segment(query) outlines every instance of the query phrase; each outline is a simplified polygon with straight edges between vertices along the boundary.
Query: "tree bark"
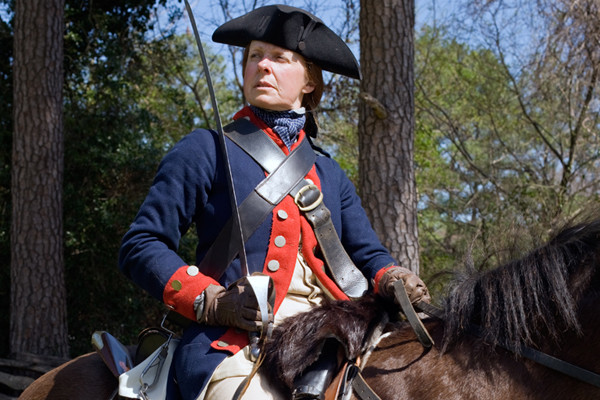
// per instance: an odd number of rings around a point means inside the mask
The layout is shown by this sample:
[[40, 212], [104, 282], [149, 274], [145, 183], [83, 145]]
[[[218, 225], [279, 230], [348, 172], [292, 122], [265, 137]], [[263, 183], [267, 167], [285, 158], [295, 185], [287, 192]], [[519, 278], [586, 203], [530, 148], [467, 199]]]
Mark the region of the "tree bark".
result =
[[64, 0], [17, 0], [15, 7], [14, 46], [14, 126], [12, 164], [11, 281], [10, 350], [13, 354], [28, 353], [66, 357], [69, 351], [68, 344], [66, 312], [66, 294], [64, 280], [62, 205], [63, 163], [64, 154], [62, 117]]
[[361, 64], [363, 76], [361, 84], [361, 103], [359, 107], [359, 145], [360, 193], [366, 211], [383, 243], [400, 264], [419, 273], [419, 255], [417, 221], [417, 199], [413, 159], [414, 143], [414, 0], [362, 0], [360, 20]]

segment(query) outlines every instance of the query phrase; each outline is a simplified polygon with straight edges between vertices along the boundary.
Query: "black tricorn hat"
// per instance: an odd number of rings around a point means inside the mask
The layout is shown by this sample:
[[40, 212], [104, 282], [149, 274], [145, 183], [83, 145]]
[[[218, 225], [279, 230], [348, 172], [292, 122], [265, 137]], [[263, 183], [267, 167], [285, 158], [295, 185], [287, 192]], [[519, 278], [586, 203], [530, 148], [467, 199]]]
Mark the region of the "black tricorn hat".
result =
[[245, 47], [253, 40], [263, 41], [296, 52], [325, 70], [357, 79], [361, 78], [359, 64], [351, 51], [343, 40], [331, 30], [317, 17], [301, 9], [285, 5], [270, 5], [258, 8], [246, 14], [225, 23], [215, 30], [212, 37], [213, 41], [236, 46]]

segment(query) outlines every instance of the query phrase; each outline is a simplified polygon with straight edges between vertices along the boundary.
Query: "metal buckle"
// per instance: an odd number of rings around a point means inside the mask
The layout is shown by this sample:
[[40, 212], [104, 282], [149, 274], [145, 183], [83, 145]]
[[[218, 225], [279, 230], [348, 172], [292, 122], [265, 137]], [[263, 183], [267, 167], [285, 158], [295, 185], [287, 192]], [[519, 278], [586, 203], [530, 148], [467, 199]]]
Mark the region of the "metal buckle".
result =
[[[295, 204], [297, 205], [301, 212], [305, 212], [314, 210], [322, 201], [323, 197], [322, 193], [316, 185], [312, 184], [308, 184], [303, 187], [298, 191], [294, 197]], [[318, 198], [314, 200], [311, 204], [307, 205], [302, 205], [301, 197], [307, 192], [312, 190], [316, 190], [319, 194]]]
[[[139, 380], [141, 386], [139, 395], [144, 400], [149, 400], [147, 393], [156, 383], [160, 374], [164, 363], [167, 357], [170, 343], [175, 333], [168, 329], [164, 325], [167, 318], [168, 312], [164, 314], [161, 324], [161, 328], [165, 330], [169, 335], [165, 343], [160, 346], [160, 351], [156, 353], [148, 365], [144, 369], [141, 374]], [[151, 369], [155, 369], [155, 373], [150, 383], [144, 381], [144, 377], [149, 373]]]

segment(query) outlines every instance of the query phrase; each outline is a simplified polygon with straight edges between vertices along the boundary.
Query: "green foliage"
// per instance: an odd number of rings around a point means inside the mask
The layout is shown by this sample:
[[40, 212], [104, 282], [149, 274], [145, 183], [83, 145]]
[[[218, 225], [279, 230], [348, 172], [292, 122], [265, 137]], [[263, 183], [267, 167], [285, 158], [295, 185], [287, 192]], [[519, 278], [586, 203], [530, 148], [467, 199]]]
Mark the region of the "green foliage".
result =
[[[514, 173], [513, 166], [515, 156], [527, 148], [515, 126], [515, 103], [508, 92], [509, 85], [495, 56], [485, 50], [472, 50], [466, 45], [445, 38], [439, 32], [427, 31], [418, 38], [416, 62], [418, 89], [416, 95], [417, 125], [416, 129], [415, 160], [417, 167], [417, 186], [419, 190], [420, 243], [422, 247], [424, 270], [429, 274], [453, 266], [469, 248], [481, 249], [470, 242], [476, 237], [488, 248], [496, 241], [495, 234], [483, 228], [517, 216], [511, 204], [503, 198], [507, 191], [512, 192], [508, 185], [518, 185], [524, 182], [523, 177]], [[506, 153], [506, 141], [519, 146], [512, 155]]]
[[[94, 67], [89, 80], [69, 82], [69, 98], [65, 112], [65, 129], [67, 145], [65, 187], [66, 261], [69, 304], [69, 330], [74, 339], [72, 351], [76, 354], [88, 350], [89, 334], [95, 329], [106, 329], [127, 342], [134, 342], [136, 334], [145, 326], [156, 324], [164, 311], [158, 301], [150, 298], [121, 274], [116, 265], [120, 239], [127, 230], [148, 190], [160, 159], [174, 143], [194, 128], [214, 125], [204, 78], [197, 67], [197, 58], [189, 36], [172, 35], [137, 44], [140, 48], [135, 57], [125, 60], [121, 68], [109, 69]], [[221, 82], [222, 69], [218, 69], [216, 88], [226, 111], [236, 99]], [[188, 234], [182, 243], [180, 251], [185, 258], [193, 262], [195, 246], [194, 234]], [[222, 60], [212, 57], [217, 66]]]
[[329, 78], [326, 84], [322, 100], [318, 110], [320, 128], [317, 143], [333, 156], [358, 188], [358, 95], [359, 89], [357, 80], [337, 75], [325, 74]]
[[[419, 194], [419, 228], [423, 267], [426, 278], [444, 269], [453, 269], [465, 256], [474, 268], [483, 269], [494, 266], [548, 237], [549, 232], [589, 208], [597, 208], [598, 197], [577, 189], [582, 183], [597, 180], [598, 169], [589, 163], [576, 179], [564, 179], [563, 162], [539, 133], [540, 124], [530, 122], [541, 120], [556, 148], [567, 149], [573, 133], [564, 127], [573, 121], [560, 110], [561, 94], [557, 88], [542, 86], [547, 94], [555, 90], [553, 95], [538, 96], [540, 83], [529, 74], [512, 75], [497, 55], [486, 49], [473, 49], [452, 39], [442, 31], [427, 29], [418, 38], [416, 60], [416, 148], [417, 183]], [[584, 149], [598, 152], [590, 135], [592, 142], [582, 141]], [[591, 155], [578, 155], [580, 163], [593, 159]], [[527, 93], [527, 114], [523, 108], [523, 93]]]
[[[166, 31], [153, 39], [150, 32], [156, 7], [166, 1], [76, 2], [66, 1], [64, 116], [65, 157], [64, 196], [65, 266], [68, 303], [68, 320], [72, 355], [91, 351], [90, 338], [93, 330], [106, 329], [127, 343], [135, 342], [137, 334], [144, 327], [159, 323], [164, 311], [163, 306], [129, 281], [118, 271], [117, 262], [120, 241], [147, 193], [160, 159], [176, 141], [196, 127], [214, 126], [210, 103], [196, 48], [189, 35], [178, 36]], [[0, 22], [0, 117], [0, 136], [4, 169], [0, 173], [0, 237], [0, 250], [3, 260], [9, 260], [10, 198], [10, 139], [12, 130], [11, 87], [11, 59], [12, 31], [10, 25]], [[223, 76], [223, 60], [205, 49], [211, 62], [211, 69], [224, 120], [239, 106], [241, 98], [230, 90]], [[10, 264], [6, 262], [0, 269], [0, 293], [4, 309], [8, 309]], [[193, 260], [195, 252], [194, 235], [190, 234], [181, 244], [180, 252], [185, 259]], [[0, 331], [8, 332], [8, 316], [6, 312], [0, 320]], [[8, 352], [8, 342], [0, 342], [0, 353]], [[176, 8], [170, 12], [173, 19], [182, 14]]]
[[158, 117], [143, 105], [148, 77], [143, 58], [146, 47], [146, 36], [155, 1], [136, 1], [115, 3], [67, 4], [65, 14], [67, 29], [65, 36], [65, 93], [64, 124], [65, 148], [64, 202], [65, 258], [69, 332], [71, 340], [71, 351], [74, 356], [91, 350], [89, 342], [92, 331], [99, 329], [107, 330], [127, 343], [134, 343], [138, 330], [159, 320], [162, 311], [156, 300], [152, 299], [123, 276], [117, 268], [118, 252], [120, 241], [142, 200], [165, 148], [163, 133], [156, 129]]

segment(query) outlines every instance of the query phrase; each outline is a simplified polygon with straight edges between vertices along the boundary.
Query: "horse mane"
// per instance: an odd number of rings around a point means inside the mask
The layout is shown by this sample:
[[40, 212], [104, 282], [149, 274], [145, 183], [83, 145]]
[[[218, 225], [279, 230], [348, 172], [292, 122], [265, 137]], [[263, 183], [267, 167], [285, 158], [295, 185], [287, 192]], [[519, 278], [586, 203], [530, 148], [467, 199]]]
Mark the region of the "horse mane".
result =
[[[600, 219], [593, 222], [564, 229], [544, 245], [530, 252], [522, 258], [505, 264], [491, 271], [464, 274], [453, 283], [444, 303], [445, 318], [443, 352], [465, 335], [474, 323], [482, 328], [483, 339], [487, 344], [509, 346], [516, 349], [524, 345], [535, 344], [541, 335], [556, 341], [567, 328], [579, 333], [580, 325], [577, 316], [577, 301], [592, 282], [600, 256]], [[397, 305], [391, 304], [373, 293], [355, 301], [326, 301], [322, 306], [287, 319], [274, 329], [272, 337], [265, 345], [265, 357], [261, 369], [282, 390], [290, 390], [294, 379], [317, 359], [326, 340], [333, 338], [339, 341], [345, 350], [347, 359], [355, 359], [365, 349], [368, 332], [398, 311]]]
[[265, 347], [265, 356], [262, 369], [264, 373], [271, 377], [272, 383], [279, 385], [281, 390], [288, 390], [292, 388], [294, 378], [300, 374], [310, 365], [317, 360], [326, 341], [334, 339], [340, 343], [345, 352], [348, 359], [354, 360], [363, 352], [365, 344], [365, 335], [373, 329], [382, 321], [387, 321], [387, 315], [395, 306], [375, 295], [369, 294], [356, 301], [332, 300], [327, 300], [320, 306], [310, 311], [286, 319], [274, 329], [271, 337]]
[[546, 243], [520, 258], [483, 273], [467, 273], [454, 282], [445, 301], [445, 314], [444, 351], [461, 337], [475, 324], [481, 328], [480, 333], [485, 342], [494, 346], [502, 345], [517, 349], [525, 345], [534, 345], [543, 337], [556, 342], [566, 329], [580, 333], [580, 326], [577, 315], [577, 302], [583, 291], [588, 287], [595, 272], [600, 252], [600, 219], [564, 229]]

